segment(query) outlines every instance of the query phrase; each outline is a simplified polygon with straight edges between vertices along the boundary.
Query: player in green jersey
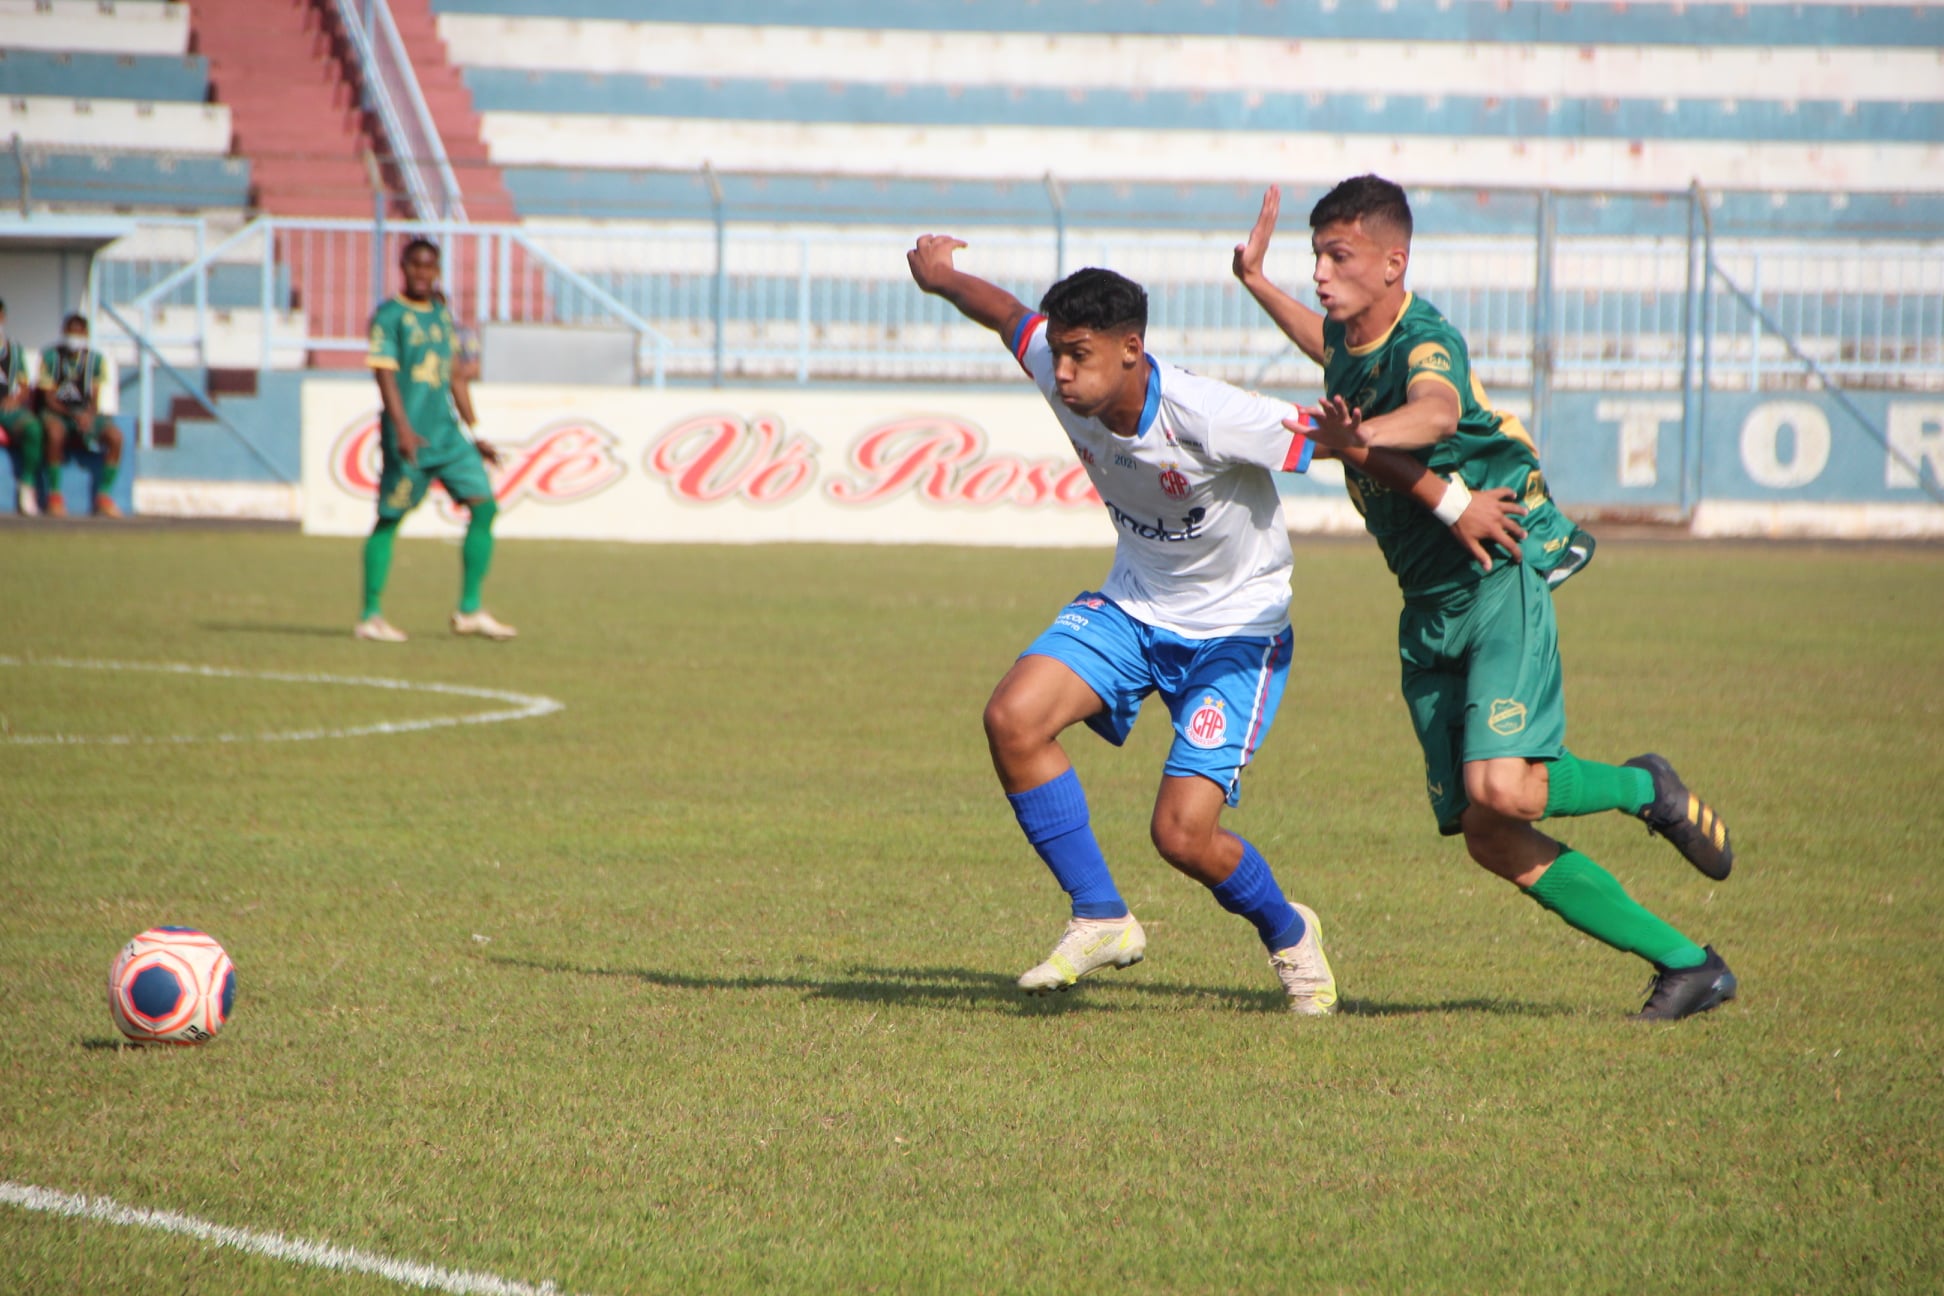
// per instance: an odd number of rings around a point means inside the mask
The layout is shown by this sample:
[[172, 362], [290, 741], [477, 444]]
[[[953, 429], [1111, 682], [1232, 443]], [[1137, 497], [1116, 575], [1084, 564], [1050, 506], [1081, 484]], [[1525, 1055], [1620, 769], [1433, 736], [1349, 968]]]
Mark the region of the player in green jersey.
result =
[[6, 334], [5, 305], [0, 301], [0, 429], [6, 433], [7, 444], [15, 459], [17, 511], [24, 516], [37, 516], [40, 512], [38, 493], [42, 468], [43, 426], [33, 410], [33, 392], [29, 383], [26, 350]]
[[[1572, 546], [1576, 529], [1551, 501], [1530, 438], [1517, 420], [1495, 409], [1472, 371], [1463, 337], [1434, 308], [1404, 287], [1413, 226], [1403, 190], [1373, 175], [1338, 184], [1310, 213], [1319, 315], [1276, 287], [1262, 271], [1280, 200], [1272, 188], [1248, 241], [1237, 247], [1234, 268], [1245, 287], [1291, 340], [1324, 368], [1327, 397], [1311, 412], [1318, 442], [1341, 448], [1351, 495], [1404, 591], [1400, 633], [1404, 694], [1425, 756], [1428, 793], [1442, 833], [1463, 835], [1472, 858], [1583, 933], [1649, 961], [1655, 977], [1640, 1018], [1670, 1020], [1709, 1010], [1736, 995], [1736, 980], [1722, 959], [1641, 906], [1599, 864], [1536, 829], [1538, 819], [1618, 810], [1640, 817], [1709, 878], [1726, 878], [1734, 859], [1725, 823], [1655, 754], [1616, 766], [1583, 760], [1567, 750], [1560, 662], [1551, 596], [1542, 569]], [[1512, 489], [1526, 505], [1524, 550], [1489, 570], [1451, 544], [1445, 528], [1359, 470], [1359, 456], [1373, 447], [1402, 450], [1453, 482], [1444, 508], [1455, 508], [1471, 489]]]
[[382, 617], [381, 600], [390, 569], [397, 530], [406, 514], [419, 504], [435, 479], [470, 512], [462, 549], [462, 588], [450, 625], [455, 633], [506, 641], [518, 633], [481, 608], [481, 590], [491, 562], [496, 504], [484, 465], [500, 461], [491, 443], [469, 438], [460, 426], [474, 426], [469, 383], [455, 380], [453, 357], [456, 330], [451, 314], [435, 291], [440, 272], [439, 250], [429, 240], [414, 239], [401, 255], [403, 294], [379, 306], [372, 317], [367, 365], [374, 371], [383, 404], [378, 518], [364, 550], [364, 609], [355, 637], [378, 642], [404, 642], [408, 636]]
[[89, 323], [85, 316], [71, 313], [64, 321], [62, 342], [43, 351], [39, 379], [41, 421], [45, 436], [45, 467], [48, 514], [63, 517], [66, 511], [62, 490], [64, 462], [73, 447], [100, 455], [103, 464], [94, 482], [93, 511], [97, 516], [120, 517], [122, 513], [110, 495], [119, 474], [124, 445], [122, 433], [112, 418], [100, 411], [101, 396], [107, 385], [107, 357], [89, 345]]

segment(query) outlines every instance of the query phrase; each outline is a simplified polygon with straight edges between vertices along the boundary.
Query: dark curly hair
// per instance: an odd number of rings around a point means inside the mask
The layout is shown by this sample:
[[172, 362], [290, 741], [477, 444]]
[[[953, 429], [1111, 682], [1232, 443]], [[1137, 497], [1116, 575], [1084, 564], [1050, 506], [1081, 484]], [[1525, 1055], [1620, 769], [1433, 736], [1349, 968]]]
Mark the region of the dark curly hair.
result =
[[1040, 309], [1053, 323], [1066, 328], [1084, 328], [1100, 334], [1132, 333], [1144, 335], [1147, 321], [1147, 294], [1140, 285], [1111, 270], [1089, 267], [1072, 273], [1049, 288], [1041, 299]]

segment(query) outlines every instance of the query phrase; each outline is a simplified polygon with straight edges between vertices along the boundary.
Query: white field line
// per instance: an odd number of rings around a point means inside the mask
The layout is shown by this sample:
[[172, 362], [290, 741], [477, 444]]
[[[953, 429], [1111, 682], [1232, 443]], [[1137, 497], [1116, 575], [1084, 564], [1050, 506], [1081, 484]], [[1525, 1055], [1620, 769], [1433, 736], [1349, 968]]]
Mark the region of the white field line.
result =
[[29, 1210], [171, 1233], [281, 1261], [338, 1271], [374, 1275], [401, 1284], [463, 1296], [558, 1296], [559, 1290], [551, 1281], [536, 1286], [490, 1274], [453, 1270], [392, 1258], [356, 1249], [223, 1225], [173, 1212], [125, 1206], [105, 1197], [89, 1197], [8, 1181], [0, 1181], [0, 1201]]
[[22, 658], [0, 655], [0, 667], [9, 666], [162, 673], [179, 675], [426, 692], [516, 704], [509, 709], [348, 727], [249, 733], [150, 736], [122, 735], [0, 734], [0, 742], [25, 745], [127, 745], [303, 741], [413, 732], [467, 724], [485, 724], [533, 718], [564, 710], [564, 704], [552, 698], [470, 686], [379, 677], [350, 677], [325, 674], [251, 670], [175, 663], [146, 663], [64, 658]]

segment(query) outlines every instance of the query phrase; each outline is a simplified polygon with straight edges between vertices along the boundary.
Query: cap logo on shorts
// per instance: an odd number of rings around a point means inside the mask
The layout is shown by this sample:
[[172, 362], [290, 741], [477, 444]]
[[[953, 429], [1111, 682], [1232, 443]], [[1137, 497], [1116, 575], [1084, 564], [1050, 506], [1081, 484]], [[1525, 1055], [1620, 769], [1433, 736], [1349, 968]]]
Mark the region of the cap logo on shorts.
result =
[[1226, 730], [1226, 719], [1222, 700], [1212, 696], [1205, 696], [1200, 707], [1192, 714], [1186, 726], [1186, 737], [1191, 744], [1201, 749], [1214, 749], [1223, 746]]
[[1527, 716], [1527, 707], [1515, 699], [1501, 698], [1493, 701], [1488, 717], [1488, 725], [1496, 733], [1507, 736], [1521, 732], [1525, 727]]

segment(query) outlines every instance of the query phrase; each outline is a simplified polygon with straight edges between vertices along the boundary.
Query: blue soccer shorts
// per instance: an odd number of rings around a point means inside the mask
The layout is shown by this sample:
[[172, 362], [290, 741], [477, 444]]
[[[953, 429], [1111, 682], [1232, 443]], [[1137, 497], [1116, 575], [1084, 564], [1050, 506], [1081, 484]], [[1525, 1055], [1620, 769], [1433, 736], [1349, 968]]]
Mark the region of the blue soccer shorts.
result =
[[1143, 699], [1158, 691], [1169, 710], [1175, 735], [1163, 772], [1169, 775], [1205, 777], [1224, 790], [1228, 806], [1240, 803], [1240, 775], [1271, 728], [1287, 681], [1294, 638], [1287, 627], [1274, 636], [1185, 637], [1135, 620], [1104, 595], [1086, 591], [1072, 601], [1021, 655], [1050, 657], [1072, 669], [1104, 703], [1103, 709], [1086, 720], [1087, 726], [1116, 746], [1124, 744], [1135, 723]]

